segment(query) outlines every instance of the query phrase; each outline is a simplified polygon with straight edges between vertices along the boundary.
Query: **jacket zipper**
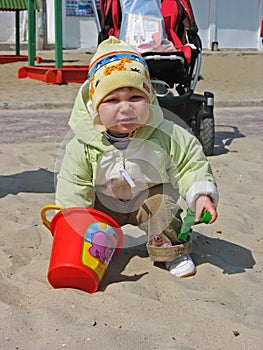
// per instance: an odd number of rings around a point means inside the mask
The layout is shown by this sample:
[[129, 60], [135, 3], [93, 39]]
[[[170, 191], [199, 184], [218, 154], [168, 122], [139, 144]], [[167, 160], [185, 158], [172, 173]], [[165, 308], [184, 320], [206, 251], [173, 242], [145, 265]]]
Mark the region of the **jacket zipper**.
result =
[[121, 174], [125, 181], [129, 184], [131, 188], [134, 188], [135, 187], [135, 183], [134, 182], [130, 176], [125, 169], [125, 151], [121, 151], [121, 166], [119, 170]]

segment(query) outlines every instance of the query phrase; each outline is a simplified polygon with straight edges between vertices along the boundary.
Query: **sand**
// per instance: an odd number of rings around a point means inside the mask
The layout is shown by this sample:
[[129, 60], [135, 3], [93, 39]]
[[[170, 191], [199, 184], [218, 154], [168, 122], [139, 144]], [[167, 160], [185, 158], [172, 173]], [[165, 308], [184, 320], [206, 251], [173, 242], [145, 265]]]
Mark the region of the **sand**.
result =
[[[262, 207], [262, 84], [263, 54], [252, 54], [219, 52], [203, 56], [202, 79], [198, 84], [198, 91], [208, 90], [214, 92], [216, 97], [215, 117], [216, 121], [216, 135], [215, 154], [209, 158], [220, 190], [219, 219], [212, 225], [198, 225], [192, 233], [193, 243], [192, 256], [197, 266], [197, 275], [186, 279], [176, 279], [166, 271], [153, 265], [147, 255], [143, 236], [129, 227], [125, 228], [126, 242], [134, 240], [133, 236], [136, 232], [138, 245], [124, 249], [113, 258], [98, 292], [92, 294], [69, 288], [53, 289], [46, 278], [53, 239], [48, 229], [41, 224], [40, 211], [43, 206], [54, 202], [54, 178], [59, 166], [61, 152], [68, 137], [67, 121], [79, 84], [51, 85], [28, 79], [17, 79], [17, 69], [25, 63], [0, 65], [1, 79], [0, 123], [1, 127], [0, 224], [0, 322], [1, 350], [20, 349], [30, 350], [65, 349], [191, 349], [214, 350], [224, 349], [261, 350], [263, 345], [262, 286], [263, 260]], [[85, 63], [87, 56], [82, 52], [66, 52], [64, 60], [74, 64]], [[53, 109], [41, 109], [48, 106]]]

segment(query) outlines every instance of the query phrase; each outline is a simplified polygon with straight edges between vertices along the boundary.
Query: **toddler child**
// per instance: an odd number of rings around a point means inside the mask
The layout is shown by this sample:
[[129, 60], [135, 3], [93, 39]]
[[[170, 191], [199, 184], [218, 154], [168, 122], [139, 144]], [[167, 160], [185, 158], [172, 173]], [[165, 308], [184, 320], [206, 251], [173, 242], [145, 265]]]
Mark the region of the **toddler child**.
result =
[[196, 274], [196, 268], [189, 254], [191, 250], [191, 240], [183, 241], [178, 238], [182, 221], [180, 215], [182, 211], [178, 203], [180, 197], [185, 199], [188, 207], [194, 211], [198, 222], [204, 209], [212, 215], [211, 224], [217, 217], [218, 192], [210, 166], [202, 150], [202, 146], [196, 138], [186, 130], [172, 122], [164, 119], [162, 111], [152, 88], [148, 69], [145, 60], [133, 47], [114, 37], [110, 37], [99, 45], [90, 63], [88, 78], [79, 90], [69, 122], [69, 124], [76, 136], [68, 143], [58, 178], [56, 192], [56, 204], [66, 207], [88, 207], [97, 209], [109, 215], [122, 226], [129, 224], [140, 227], [148, 236], [147, 249], [151, 260], [165, 263], [166, 268], [174, 275], [178, 277], [190, 276]]

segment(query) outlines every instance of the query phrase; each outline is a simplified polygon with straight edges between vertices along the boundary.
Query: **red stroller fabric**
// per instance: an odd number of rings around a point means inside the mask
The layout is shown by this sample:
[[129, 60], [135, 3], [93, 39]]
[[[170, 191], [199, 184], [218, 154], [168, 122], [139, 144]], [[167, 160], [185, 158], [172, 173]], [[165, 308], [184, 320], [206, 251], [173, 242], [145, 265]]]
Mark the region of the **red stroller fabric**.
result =
[[186, 60], [187, 60], [188, 64], [190, 64], [191, 58], [191, 47], [187, 46], [184, 46], [182, 42], [179, 38], [175, 31], [176, 26], [178, 18], [179, 11], [177, 2], [174, 0], [163, 0], [161, 6], [161, 10], [164, 20], [165, 24], [165, 28], [168, 39], [172, 41], [177, 50], [183, 52]]
[[109, 16], [111, 15], [113, 26], [109, 30], [107, 34], [109, 36], [113, 36], [117, 37], [119, 32], [121, 20], [121, 9], [120, 5], [119, 0], [100, 0], [100, 8], [102, 12], [101, 13], [102, 28], [104, 27], [108, 17]]

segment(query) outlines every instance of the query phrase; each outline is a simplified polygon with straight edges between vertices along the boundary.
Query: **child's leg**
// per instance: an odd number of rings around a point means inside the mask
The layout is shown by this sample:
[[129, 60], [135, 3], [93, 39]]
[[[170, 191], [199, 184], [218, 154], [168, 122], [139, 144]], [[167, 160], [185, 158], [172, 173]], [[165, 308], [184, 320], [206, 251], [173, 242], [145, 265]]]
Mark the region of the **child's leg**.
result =
[[167, 262], [171, 262], [183, 255], [188, 254], [191, 250], [191, 241], [184, 242], [177, 238], [177, 235], [180, 231], [182, 221], [180, 215], [181, 211], [182, 211], [178, 204], [179, 195], [170, 184], [162, 184], [149, 189], [149, 193], [141, 206], [137, 211], [130, 214], [129, 221], [130, 224], [138, 226], [146, 232], [148, 236], [147, 248], [151, 261]]
[[[123, 214], [121, 211], [116, 211], [111, 201], [102, 201], [96, 196], [95, 204], [94, 205], [94, 209], [98, 210], [104, 213], [105, 213], [115, 220], [120, 226], [123, 226], [129, 223], [128, 220], [129, 216], [129, 212], [125, 211]], [[106, 197], [107, 196], [103, 197], [106, 198]], [[111, 203], [111, 205], [108, 204]]]
[[104, 205], [97, 197], [95, 203], [95, 209], [100, 210], [106, 213], [116, 220], [120, 226], [127, 224], [138, 226], [146, 232], [148, 236], [147, 250], [152, 261], [161, 262], [166, 262], [167, 269], [174, 275], [180, 277], [192, 276], [196, 271], [195, 266], [189, 255], [191, 248], [191, 241], [183, 242], [176, 237], [179, 232], [181, 227], [181, 220], [180, 216], [181, 210], [178, 204], [179, 195], [170, 184], [166, 184], [154, 187], [142, 193], [136, 201], [137, 209], [139, 203], [139, 209], [132, 210], [132, 204], [127, 202], [127, 208], [131, 209], [124, 212], [114, 210], [107, 205]]

